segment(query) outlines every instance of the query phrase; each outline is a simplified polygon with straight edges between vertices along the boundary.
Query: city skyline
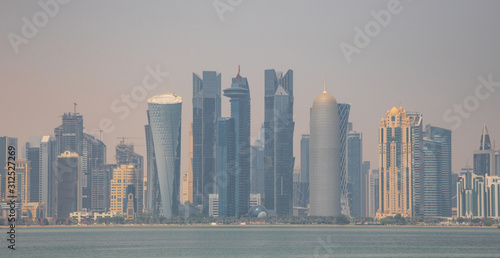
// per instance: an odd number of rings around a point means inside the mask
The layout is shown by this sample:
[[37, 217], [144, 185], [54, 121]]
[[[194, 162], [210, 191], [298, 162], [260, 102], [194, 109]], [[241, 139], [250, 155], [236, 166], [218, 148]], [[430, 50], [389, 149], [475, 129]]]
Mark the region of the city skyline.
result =
[[[23, 91], [25, 104], [17, 107], [15, 98], [5, 100], [0, 105], [4, 111], [16, 105], [16, 111], [2, 114], [3, 121], [16, 121], [17, 126], [0, 125], [1, 134], [19, 138], [20, 143], [26, 142], [33, 135], [48, 135], [59, 122], [59, 114], [73, 110], [73, 103], [78, 103], [77, 110], [84, 116], [86, 132], [98, 137], [99, 121], [108, 117], [115, 129], [112, 133], [102, 133], [102, 139], [107, 146], [115, 146], [120, 136], [143, 137], [143, 126], [148, 121], [143, 115], [147, 107], [146, 100], [134, 101], [135, 107], [129, 107], [120, 99], [122, 95], [130, 95], [133, 88], [141, 84], [145, 76], [156, 70], [170, 75], [151, 79], [150, 83], [158, 79], [158, 87], [147, 91], [147, 98], [169, 90], [190, 99], [191, 73], [212, 69], [221, 73], [222, 88], [229, 87], [231, 78], [239, 63], [252, 86], [252, 141], [257, 136], [264, 118], [264, 105], [257, 105], [264, 95], [264, 70], [272, 68], [279, 70], [293, 69], [296, 99], [294, 104], [295, 126], [294, 145], [299, 147], [301, 134], [308, 134], [308, 124], [297, 121], [308, 121], [309, 109], [313, 99], [309, 89], [316, 87], [320, 90], [323, 71], [332, 79], [329, 90], [342, 103], [352, 103], [351, 120], [364, 135], [363, 157], [373, 164], [377, 163], [377, 136], [374, 130], [380, 113], [400, 103], [410, 111], [423, 113], [425, 122], [450, 130], [456, 124], [444, 121], [443, 114], [455, 104], [462, 104], [470, 96], [475, 96], [474, 88], [491, 74], [493, 82], [500, 81], [498, 71], [500, 57], [496, 48], [500, 35], [495, 26], [499, 18], [494, 14], [499, 5], [494, 2], [477, 5], [469, 2], [460, 2], [451, 9], [448, 1], [432, 4], [426, 2], [404, 3], [402, 13], [393, 16], [390, 24], [359, 54], [352, 55], [352, 63], [347, 63], [338, 45], [342, 42], [351, 43], [355, 34], [354, 27], [362, 27], [374, 19], [370, 12], [386, 9], [386, 1], [374, 1], [368, 4], [359, 2], [336, 2], [311, 5], [293, 1], [265, 3], [266, 10], [262, 10], [263, 2], [253, 1], [239, 6], [221, 22], [211, 3], [170, 3], [154, 10], [147, 4], [137, 4], [136, 8], [118, 7], [112, 3], [100, 3], [105, 11], [119, 8], [120, 12], [99, 13], [92, 10], [92, 2], [61, 6], [60, 12], [26, 44], [21, 44], [16, 55], [6, 36], [0, 46], [3, 57], [0, 61], [0, 81], [6, 95], [14, 96]], [[493, 111], [500, 109], [498, 86], [493, 93], [463, 119], [461, 126], [454, 130], [453, 172], [457, 172], [468, 161], [472, 164], [472, 146], [478, 145], [474, 137], [486, 122], [492, 139], [500, 139], [500, 124]], [[0, 31], [4, 36], [10, 32], [21, 34], [22, 16], [30, 17], [41, 8], [36, 3], [8, 2], [2, 10]], [[187, 129], [191, 116], [191, 103], [186, 102], [183, 118], [182, 150], [187, 151]], [[274, 33], [273, 26], [265, 27], [276, 19], [275, 14], [283, 21], [278, 25], [284, 30], [296, 31], [297, 35], [283, 35]], [[296, 25], [293, 14], [300, 10], [309, 18]], [[79, 21], [90, 15], [95, 19], [83, 31]], [[120, 15], [147, 13], [153, 22], [139, 22], [138, 15]], [[117, 99], [118, 107], [128, 107], [128, 115], [124, 111], [113, 112], [110, 107]], [[467, 24], [457, 9], [466, 11], [475, 21]], [[222, 116], [228, 116], [229, 101], [222, 100]], [[157, 38], [156, 42], [142, 46], [138, 39]], [[183, 152], [181, 171], [187, 170], [187, 156]], [[382, 99], [387, 94], [391, 94], [391, 101], [373, 102], [373, 98]], [[145, 157], [147, 148], [138, 146], [136, 151]], [[146, 30], [119, 30], [128, 26], [132, 28], [150, 28]], [[201, 43], [197, 37], [217, 38]], [[262, 22], [252, 18], [258, 9]], [[251, 28], [260, 32], [254, 38], [254, 33], [245, 33]], [[270, 42], [262, 40], [269, 34], [275, 37]], [[477, 39], [481, 39], [481, 48], [473, 47]], [[71, 63], [66, 62], [68, 56], [80, 61]], [[144, 145], [145, 139], [133, 140], [138, 145]], [[420, 14], [425, 10], [426, 20], [422, 22]], [[169, 37], [173, 34], [183, 35], [179, 39]], [[441, 31], [448, 31], [446, 39], [441, 36]], [[301, 154], [295, 147], [294, 158]], [[44, 112], [32, 112], [40, 106]], [[284, 46], [275, 50], [272, 45]], [[189, 49], [193, 51], [175, 51], [179, 49]], [[212, 51], [199, 51], [202, 47]], [[301, 166], [298, 159], [294, 167]], [[33, 76], [22, 76], [26, 72]]]
[[499, 254], [500, 219], [500, 1], [482, 0], [315, 0], [278, 0], [104, 1], [39, 0], [0, 2], [0, 136], [0, 226], [8, 235], [0, 253], [26, 257], [63, 257], [83, 255], [95, 257], [365, 257], [482, 256], [495, 257]]

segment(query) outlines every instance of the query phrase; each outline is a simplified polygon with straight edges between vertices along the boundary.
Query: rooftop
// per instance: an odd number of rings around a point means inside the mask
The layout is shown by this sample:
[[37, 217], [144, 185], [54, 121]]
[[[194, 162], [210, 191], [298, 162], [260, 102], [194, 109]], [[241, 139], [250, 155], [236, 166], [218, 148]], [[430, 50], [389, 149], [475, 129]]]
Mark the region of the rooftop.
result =
[[171, 93], [166, 93], [168, 94], [163, 94], [154, 96], [148, 99], [148, 103], [163, 104], [173, 104], [182, 103], [182, 98], [179, 96], [175, 94]]

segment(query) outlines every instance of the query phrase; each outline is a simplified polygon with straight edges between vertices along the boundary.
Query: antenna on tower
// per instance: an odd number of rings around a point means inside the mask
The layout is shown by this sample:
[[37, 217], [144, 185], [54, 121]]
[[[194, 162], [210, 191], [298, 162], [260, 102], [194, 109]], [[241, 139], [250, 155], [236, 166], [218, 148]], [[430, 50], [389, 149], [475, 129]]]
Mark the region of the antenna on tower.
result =
[[77, 103], [74, 103], [74, 114], [76, 114], [76, 111]]
[[326, 71], [324, 74], [324, 92], [322, 93], [326, 93]]

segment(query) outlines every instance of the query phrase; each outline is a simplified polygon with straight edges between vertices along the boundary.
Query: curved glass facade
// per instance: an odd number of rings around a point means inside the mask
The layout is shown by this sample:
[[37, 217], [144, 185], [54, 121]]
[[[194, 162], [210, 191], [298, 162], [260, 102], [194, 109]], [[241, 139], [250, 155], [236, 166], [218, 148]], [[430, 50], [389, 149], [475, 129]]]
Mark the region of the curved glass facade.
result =
[[158, 200], [160, 209], [159, 214], [167, 218], [177, 215], [179, 203], [180, 165], [181, 133], [182, 98], [173, 94], [163, 94], [148, 99], [149, 125], [153, 142], [157, 177], [158, 182], [156, 185], [159, 196]]

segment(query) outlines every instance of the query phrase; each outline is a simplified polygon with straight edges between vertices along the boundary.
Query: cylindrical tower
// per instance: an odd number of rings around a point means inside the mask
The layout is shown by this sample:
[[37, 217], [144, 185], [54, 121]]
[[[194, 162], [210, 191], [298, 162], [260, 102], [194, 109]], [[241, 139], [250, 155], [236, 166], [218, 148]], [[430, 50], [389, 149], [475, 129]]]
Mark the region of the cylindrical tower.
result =
[[154, 154], [156, 165], [156, 174], [151, 178], [156, 178], [158, 182], [151, 182], [153, 187], [158, 187], [161, 203], [161, 215], [167, 218], [177, 215], [179, 202], [180, 170], [181, 131], [182, 103], [182, 98], [174, 94], [163, 94], [152, 97], [148, 99], [148, 106], [149, 124], [151, 131], [152, 140], [154, 147]]
[[340, 167], [340, 147], [338, 117], [338, 108], [336, 99], [325, 91], [316, 97], [314, 101], [310, 116], [310, 158], [309, 162], [310, 170], [309, 174], [310, 192], [310, 215], [315, 216], [335, 216], [341, 214], [341, 190]]

